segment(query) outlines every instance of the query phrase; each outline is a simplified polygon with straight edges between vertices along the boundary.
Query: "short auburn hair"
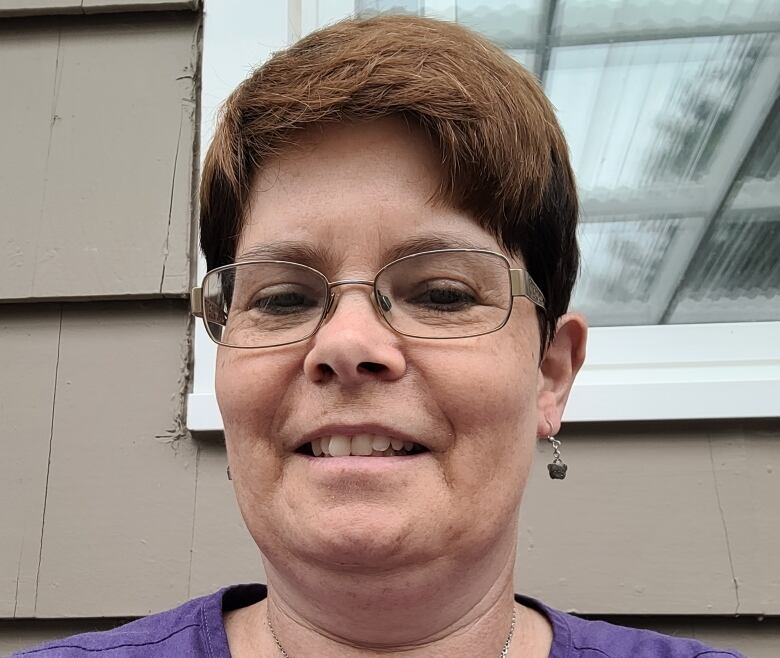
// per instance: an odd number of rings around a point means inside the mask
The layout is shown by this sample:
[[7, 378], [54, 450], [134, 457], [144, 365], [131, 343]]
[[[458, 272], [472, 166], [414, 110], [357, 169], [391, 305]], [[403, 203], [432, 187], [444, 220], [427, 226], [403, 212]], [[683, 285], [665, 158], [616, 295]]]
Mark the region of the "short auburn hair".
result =
[[233, 262], [253, 181], [269, 159], [293, 146], [300, 132], [315, 125], [396, 116], [421, 126], [441, 155], [441, 180], [433, 199], [470, 214], [477, 223], [493, 235], [508, 254], [520, 257], [545, 296], [546, 308], [538, 314], [542, 351], [553, 337], [558, 318], [566, 312], [577, 273], [579, 258], [576, 236], [578, 202], [566, 143], [552, 108], [536, 78], [494, 44], [458, 24], [411, 16], [382, 15], [367, 19], [347, 19], [314, 32], [282, 51], [276, 53], [235, 89], [223, 105], [215, 134], [205, 158], [200, 189], [200, 222], [201, 244], [209, 269]]

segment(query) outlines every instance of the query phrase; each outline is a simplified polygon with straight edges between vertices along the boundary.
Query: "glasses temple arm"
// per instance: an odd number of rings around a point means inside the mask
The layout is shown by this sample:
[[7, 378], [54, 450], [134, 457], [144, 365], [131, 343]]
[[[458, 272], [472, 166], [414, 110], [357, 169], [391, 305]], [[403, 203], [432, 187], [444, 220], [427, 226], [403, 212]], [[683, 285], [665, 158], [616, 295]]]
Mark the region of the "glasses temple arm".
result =
[[545, 302], [544, 295], [530, 276], [527, 271], [520, 269], [510, 269], [511, 292], [513, 296], [524, 296], [541, 308], [545, 309]]
[[201, 318], [203, 317], [203, 304], [202, 287], [195, 287], [191, 289], [190, 302], [190, 311], [193, 316]]

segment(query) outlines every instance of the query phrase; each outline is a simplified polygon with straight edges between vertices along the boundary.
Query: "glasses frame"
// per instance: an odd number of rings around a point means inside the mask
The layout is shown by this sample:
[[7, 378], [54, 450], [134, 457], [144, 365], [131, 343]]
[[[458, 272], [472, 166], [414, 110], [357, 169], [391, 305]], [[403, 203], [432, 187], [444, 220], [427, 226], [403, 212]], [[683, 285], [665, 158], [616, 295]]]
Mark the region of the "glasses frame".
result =
[[[545, 300], [542, 292], [526, 270], [512, 267], [508, 258], [503, 254], [489, 250], [470, 248], [450, 248], [419, 252], [401, 257], [386, 264], [376, 273], [373, 280], [349, 279], [330, 281], [318, 270], [303, 264], [282, 260], [254, 259], [239, 261], [212, 269], [204, 275], [201, 286], [192, 288], [190, 298], [191, 314], [202, 319], [207, 333], [216, 344], [235, 349], [264, 349], [289, 345], [307, 340], [316, 334], [338, 305], [338, 296], [332, 289], [346, 285], [364, 285], [372, 288], [371, 300], [376, 313], [394, 333], [408, 337], [429, 340], [441, 340], [471, 338], [496, 332], [505, 326], [511, 315], [515, 297], [525, 297], [540, 309], [545, 311]], [[391, 324], [381, 307], [376, 286], [377, 281], [383, 272], [397, 263], [422, 256], [442, 253], [480, 253], [500, 258], [506, 264], [510, 283], [510, 303], [505, 317], [499, 326], [488, 331], [462, 336], [420, 336], [400, 331]], [[313, 330], [307, 335], [296, 340], [260, 346], [237, 346], [218, 340], [212, 333], [204, 313], [203, 288], [207, 278], [220, 272], [240, 265], [263, 264], [289, 264], [309, 270], [323, 280], [327, 287], [327, 300], [323, 308], [322, 316]]]

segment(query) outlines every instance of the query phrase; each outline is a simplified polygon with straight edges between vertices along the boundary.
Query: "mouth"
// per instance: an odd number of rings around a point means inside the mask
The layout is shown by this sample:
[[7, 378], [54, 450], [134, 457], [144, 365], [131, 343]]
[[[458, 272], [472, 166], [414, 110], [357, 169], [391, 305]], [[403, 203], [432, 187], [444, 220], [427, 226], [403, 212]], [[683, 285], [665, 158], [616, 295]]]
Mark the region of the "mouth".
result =
[[389, 437], [378, 434], [361, 433], [353, 435], [335, 434], [318, 437], [301, 445], [295, 453], [317, 458], [344, 457], [352, 456], [369, 457], [392, 457], [416, 455], [429, 450], [420, 444], [394, 437]]

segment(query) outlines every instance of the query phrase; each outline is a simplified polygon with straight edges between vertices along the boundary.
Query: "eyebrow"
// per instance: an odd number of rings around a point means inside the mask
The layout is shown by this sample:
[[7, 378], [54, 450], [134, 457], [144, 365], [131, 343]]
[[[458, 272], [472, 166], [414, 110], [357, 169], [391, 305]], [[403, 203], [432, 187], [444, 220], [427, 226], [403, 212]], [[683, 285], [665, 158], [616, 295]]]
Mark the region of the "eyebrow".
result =
[[443, 249], [479, 249], [492, 251], [496, 250], [487, 245], [475, 242], [466, 237], [455, 234], [438, 233], [436, 234], [425, 234], [411, 237], [393, 246], [385, 251], [385, 263], [390, 262], [400, 258], [422, 252]]
[[[337, 265], [338, 261], [330, 247], [318, 248], [311, 243], [300, 241], [281, 241], [253, 245], [242, 252], [234, 261], [239, 262], [253, 260], [278, 260], [299, 263], [324, 271]], [[463, 236], [455, 234], [438, 233], [413, 236], [402, 241], [385, 250], [383, 264], [418, 253], [441, 249], [478, 249], [494, 251], [489, 245], [481, 244]]]
[[295, 241], [280, 241], [278, 242], [256, 244], [243, 251], [234, 261], [238, 262], [252, 260], [276, 260], [293, 262], [309, 266], [318, 269], [325, 269], [327, 265], [332, 265], [336, 260], [332, 251], [329, 247], [318, 249], [311, 243]]

